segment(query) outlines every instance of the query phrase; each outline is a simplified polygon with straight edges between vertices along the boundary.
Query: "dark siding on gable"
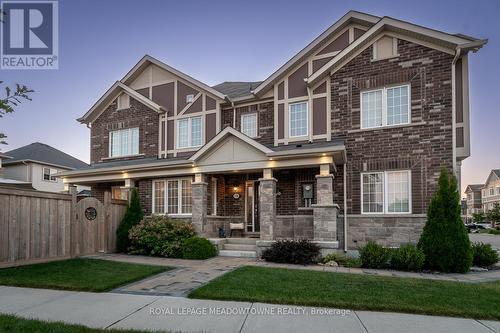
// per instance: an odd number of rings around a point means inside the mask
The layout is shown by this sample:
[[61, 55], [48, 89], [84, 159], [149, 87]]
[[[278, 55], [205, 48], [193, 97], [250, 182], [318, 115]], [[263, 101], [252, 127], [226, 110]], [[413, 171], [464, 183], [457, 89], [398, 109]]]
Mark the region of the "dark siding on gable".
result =
[[317, 135], [326, 134], [327, 130], [327, 118], [326, 97], [319, 98], [313, 98], [313, 135]]
[[346, 30], [345, 32], [336, 39], [329, 44], [323, 49], [317, 54], [324, 54], [342, 50], [343, 49], [347, 46], [349, 45], [349, 30]]
[[208, 111], [216, 109], [216, 100], [206, 95], [205, 94], [205, 98], [206, 110]]
[[174, 82], [169, 83], [155, 86], [152, 87], [152, 100], [161, 106], [166, 110], [168, 116], [174, 116]]
[[198, 90], [196, 90], [186, 85], [179, 81], [176, 83], [178, 84], [177, 91], [177, 111], [179, 114], [186, 105], [187, 105], [186, 100], [186, 96], [190, 94], [196, 95], [198, 92]]
[[284, 104], [278, 104], [278, 139], [283, 139], [284, 137]]
[[307, 96], [307, 92], [306, 83], [304, 82], [304, 78], [308, 77], [308, 64], [306, 63], [289, 76], [288, 81], [288, 98], [292, 98], [296, 97]]
[[216, 134], [216, 113], [206, 114], [206, 129], [205, 133], [206, 133], [205, 143], [209, 142]]

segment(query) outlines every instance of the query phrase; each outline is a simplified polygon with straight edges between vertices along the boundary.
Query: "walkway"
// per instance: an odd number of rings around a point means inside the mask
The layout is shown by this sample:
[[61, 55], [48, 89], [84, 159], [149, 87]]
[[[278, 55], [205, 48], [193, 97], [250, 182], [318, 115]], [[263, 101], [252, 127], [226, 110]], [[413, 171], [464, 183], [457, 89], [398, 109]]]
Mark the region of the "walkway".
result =
[[152, 330], [165, 330], [175, 332], [216, 332], [220, 333], [231, 332], [271, 332], [275, 333], [286, 332], [387, 333], [434, 333], [496, 333], [500, 332], [500, 322], [455, 318], [376, 312], [340, 310], [241, 302], [227, 302], [204, 300], [193, 300], [179, 297], [104, 293], [88, 293], [0, 286], [0, 313], [14, 314], [22, 317], [79, 324], [97, 328], [114, 328]]

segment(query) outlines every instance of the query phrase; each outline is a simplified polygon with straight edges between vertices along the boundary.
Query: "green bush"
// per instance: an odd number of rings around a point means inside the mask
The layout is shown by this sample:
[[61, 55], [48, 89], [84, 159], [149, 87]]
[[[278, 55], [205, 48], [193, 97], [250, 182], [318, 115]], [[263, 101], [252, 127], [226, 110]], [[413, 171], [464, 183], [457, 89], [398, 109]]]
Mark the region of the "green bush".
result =
[[490, 234], [496, 235], [500, 235], [500, 229], [495, 229], [491, 228], [493, 229], [488, 229], [487, 233]]
[[391, 254], [390, 250], [383, 247], [377, 244], [373, 241], [369, 241], [365, 246], [361, 247], [359, 251], [362, 267], [369, 268], [386, 268]]
[[192, 224], [184, 221], [175, 220], [165, 216], [152, 216], [144, 219], [137, 225], [132, 228], [129, 233], [129, 237], [131, 242], [129, 253], [134, 254], [138, 254], [176, 258], [182, 258], [182, 245], [185, 240], [196, 235]]
[[443, 168], [439, 178], [438, 189], [431, 201], [427, 213], [427, 220], [422, 234], [419, 241], [418, 246], [425, 254], [425, 267], [429, 269], [445, 272], [451, 272], [464, 273], [470, 270], [472, 262], [472, 250], [466, 229], [460, 215], [461, 211], [460, 200], [455, 177], [449, 175], [447, 170]]
[[217, 251], [214, 245], [208, 240], [204, 238], [197, 237], [193, 237], [187, 239], [183, 241], [182, 246], [182, 255], [183, 259], [207, 259], [213, 257], [217, 255]]
[[116, 243], [117, 250], [120, 252], [127, 252], [131, 244], [129, 237], [129, 232], [131, 228], [139, 223], [143, 218], [144, 214], [140, 204], [138, 192], [136, 189], [132, 189], [130, 201], [124, 216], [117, 229], [116, 234], [117, 238]]
[[334, 253], [331, 253], [322, 258], [322, 263], [326, 264], [327, 263], [331, 261], [336, 261], [339, 266], [348, 267], [361, 267], [361, 262], [359, 258], [355, 258], [347, 257], [346, 256]]
[[272, 244], [270, 248], [265, 250], [262, 255], [262, 258], [267, 261], [281, 263], [301, 264], [304, 265], [316, 262], [320, 255], [320, 249], [317, 245], [306, 240], [281, 240]]
[[491, 266], [495, 264], [499, 261], [499, 256], [496, 250], [493, 249], [490, 244], [485, 244], [480, 242], [476, 242], [472, 244], [473, 260], [473, 265], [483, 267], [487, 267]]
[[423, 252], [414, 245], [410, 244], [406, 244], [397, 249], [393, 250], [391, 254], [390, 264], [391, 268], [398, 270], [409, 271], [421, 271], [425, 261], [425, 256]]

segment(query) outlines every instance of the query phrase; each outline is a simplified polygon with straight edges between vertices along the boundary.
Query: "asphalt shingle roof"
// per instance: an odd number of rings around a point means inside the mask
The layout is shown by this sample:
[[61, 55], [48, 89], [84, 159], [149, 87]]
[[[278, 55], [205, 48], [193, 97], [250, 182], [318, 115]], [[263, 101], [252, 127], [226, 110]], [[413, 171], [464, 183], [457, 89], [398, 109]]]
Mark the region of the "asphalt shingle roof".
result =
[[53, 147], [39, 142], [37, 142], [6, 152], [5, 154], [13, 158], [3, 161], [3, 165], [7, 165], [29, 160], [32, 161], [36, 161], [66, 167], [70, 169], [78, 169], [88, 167], [88, 164]]
[[494, 169], [492, 170], [497, 176], [498, 177], [500, 178], [500, 169]]
[[252, 90], [253, 90], [263, 81], [255, 82], [227, 82], [227, 81], [214, 86], [212, 88], [226, 95], [231, 98], [235, 98], [250, 95]]

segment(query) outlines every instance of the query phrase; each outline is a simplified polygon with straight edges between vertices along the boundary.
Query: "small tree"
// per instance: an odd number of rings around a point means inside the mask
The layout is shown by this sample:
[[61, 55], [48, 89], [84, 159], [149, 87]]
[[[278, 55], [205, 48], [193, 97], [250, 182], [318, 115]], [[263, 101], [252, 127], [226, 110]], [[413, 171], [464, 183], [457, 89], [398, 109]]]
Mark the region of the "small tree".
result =
[[478, 223], [483, 223], [485, 220], [485, 216], [484, 212], [480, 211], [481, 212], [473, 213], [472, 216], [473, 222]]
[[500, 205], [499, 203], [495, 203], [493, 208], [489, 211], [487, 213], [487, 218], [491, 223], [493, 227], [494, 227], [499, 224], [500, 224]]
[[124, 216], [117, 230], [117, 241], [116, 245], [119, 252], [126, 252], [130, 246], [129, 231], [132, 227], [139, 223], [143, 218], [144, 214], [140, 204], [138, 192], [136, 189], [132, 189], [130, 201]]
[[439, 177], [438, 190], [434, 195], [430, 203], [427, 214], [427, 220], [418, 244], [419, 248], [425, 253], [425, 265], [428, 269], [446, 272], [456, 272], [463, 273], [469, 271], [472, 264], [472, 251], [470, 242], [464, 225], [460, 216], [460, 199], [457, 187], [457, 183], [454, 176], [450, 176], [447, 170], [443, 168]]
[[[17, 84], [14, 90], [7, 86], [5, 88], [5, 97], [0, 99], [0, 118], [3, 118], [6, 114], [14, 112], [14, 108], [20, 104], [22, 100], [27, 100], [31, 101], [29, 94], [33, 92], [33, 90], [31, 90], [24, 85]], [[8, 137], [5, 134], [0, 132], [0, 144], [6, 144], [8, 143], [4, 140]], [[4, 81], [0, 81], [0, 85], [2, 85]]]

